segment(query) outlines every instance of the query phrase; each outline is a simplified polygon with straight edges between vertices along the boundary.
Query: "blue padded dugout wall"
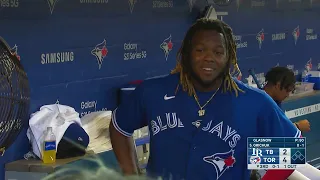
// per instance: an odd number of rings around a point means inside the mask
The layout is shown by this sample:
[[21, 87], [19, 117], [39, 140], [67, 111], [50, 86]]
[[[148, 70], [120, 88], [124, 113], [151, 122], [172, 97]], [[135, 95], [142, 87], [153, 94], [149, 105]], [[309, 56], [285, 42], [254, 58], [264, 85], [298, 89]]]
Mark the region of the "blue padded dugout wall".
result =
[[[30, 113], [36, 111], [41, 105], [59, 102], [74, 107], [81, 115], [98, 110], [115, 109], [117, 102], [117, 88], [129, 81], [167, 74], [175, 66], [175, 56], [187, 29], [192, 23], [199, 12], [207, 4], [207, 0], [0, 0], [0, 34], [17, 52], [29, 76], [32, 96]], [[278, 0], [233, 0], [229, 6], [216, 7], [217, 11], [225, 15], [221, 18], [233, 27], [238, 46], [238, 55], [240, 68], [244, 79], [248, 76], [247, 69], [255, 68], [256, 73], [264, 73], [270, 68], [277, 65], [293, 67], [299, 73], [312, 64], [312, 68], [316, 69], [320, 62], [318, 34], [320, 30], [319, 16], [320, 8], [320, 0], [313, 0], [312, 9], [311, 4], [300, 1]], [[2, 167], [4, 163], [21, 157], [29, 148], [24, 131], [16, 142], [0, 160]]]

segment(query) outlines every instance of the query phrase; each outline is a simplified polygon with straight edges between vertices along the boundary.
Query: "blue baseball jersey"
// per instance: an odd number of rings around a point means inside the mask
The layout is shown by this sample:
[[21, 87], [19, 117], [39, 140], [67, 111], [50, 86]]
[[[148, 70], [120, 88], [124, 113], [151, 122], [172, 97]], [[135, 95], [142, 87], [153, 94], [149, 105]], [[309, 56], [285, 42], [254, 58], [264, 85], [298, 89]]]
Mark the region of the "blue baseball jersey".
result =
[[280, 101], [276, 101], [275, 99], [276, 104], [281, 108], [281, 102]]
[[[299, 137], [301, 133], [291, 122], [277, 105], [264, 91], [252, 88], [239, 81], [235, 80], [239, 87], [244, 93], [239, 93], [238, 97], [232, 92], [224, 92], [220, 89], [213, 99], [205, 108], [205, 115], [200, 117], [198, 113], [199, 108], [194, 98], [190, 96], [180, 88], [177, 93], [175, 93], [179, 80], [179, 74], [175, 74], [160, 78], [147, 80], [137, 87], [128, 100], [123, 103], [113, 112], [112, 121], [116, 129], [125, 136], [132, 136], [134, 130], [148, 125], [150, 132], [150, 154], [147, 169], [148, 175], [155, 177], [160, 176], [164, 179], [181, 180], [192, 180], [196, 179], [201, 180], [209, 180], [217, 179], [221, 180], [242, 179], [249, 179], [250, 172], [247, 168], [247, 137]], [[201, 106], [212, 96], [213, 92], [197, 92]]]

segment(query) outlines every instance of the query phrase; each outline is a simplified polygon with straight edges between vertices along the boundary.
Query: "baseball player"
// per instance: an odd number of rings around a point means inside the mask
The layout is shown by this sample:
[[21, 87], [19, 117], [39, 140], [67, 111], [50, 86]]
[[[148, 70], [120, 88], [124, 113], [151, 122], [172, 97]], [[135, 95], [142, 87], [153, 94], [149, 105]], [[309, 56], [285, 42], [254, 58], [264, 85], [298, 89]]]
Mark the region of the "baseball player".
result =
[[[295, 85], [296, 79], [293, 71], [285, 67], [274, 67], [267, 72], [266, 76], [266, 80], [267, 84], [265, 85], [264, 89], [274, 100], [281, 108], [281, 103], [289, 96], [290, 92], [291, 92], [295, 89]], [[311, 131], [310, 130], [310, 124], [308, 120], [301, 120], [299, 121], [294, 123], [296, 127], [300, 129], [300, 131], [305, 132]]]
[[[247, 137], [300, 137], [301, 133], [291, 122], [273, 100], [264, 91], [250, 87], [235, 79], [230, 74], [231, 68], [238, 68], [236, 54], [236, 46], [231, 28], [221, 20], [199, 19], [190, 28], [187, 32], [177, 56], [177, 65], [170, 75], [159, 78], [147, 80], [137, 87], [128, 100], [120, 105], [113, 113], [110, 128], [110, 137], [115, 155], [124, 174], [132, 175], [137, 173], [137, 166], [135, 162], [132, 135], [134, 130], [148, 125], [150, 132], [150, 155], [146, 174], [151, 177], [160, 177], [173, 180], [203, 180], [207, 179], [216, 180], [245, 180], [249, 179], [250, 172], [247, 168]], [[288, 170], [277, 171], [273, 170], [266, 173], [263, 180], [285, 180], [294, 171]]]

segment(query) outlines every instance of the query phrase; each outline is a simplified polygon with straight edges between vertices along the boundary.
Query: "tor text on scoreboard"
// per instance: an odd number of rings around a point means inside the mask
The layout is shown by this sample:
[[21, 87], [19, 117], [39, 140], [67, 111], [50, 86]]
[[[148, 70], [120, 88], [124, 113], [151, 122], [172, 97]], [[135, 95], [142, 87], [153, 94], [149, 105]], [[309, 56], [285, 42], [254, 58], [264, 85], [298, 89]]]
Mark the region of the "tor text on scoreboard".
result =
[[247, 162], [249, 170], [270, 169], [295, 169], [304, 166], [306, 163], [306, 138], [298, 138], [276, 137], [247, 137]]

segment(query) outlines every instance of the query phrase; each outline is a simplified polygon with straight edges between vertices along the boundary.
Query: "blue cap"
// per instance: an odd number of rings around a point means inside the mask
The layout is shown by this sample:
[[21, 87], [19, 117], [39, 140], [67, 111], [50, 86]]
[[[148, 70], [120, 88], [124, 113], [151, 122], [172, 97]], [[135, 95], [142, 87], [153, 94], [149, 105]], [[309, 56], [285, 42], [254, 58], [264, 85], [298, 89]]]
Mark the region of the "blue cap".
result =
[[87, 133], [85, 131], [79, 124], [75, 123], [72, 123], [65, 132], [61, 140], [58, 145], [57, 152], [57, 159], [69, 158], [72, 157], [81, 156], [85, 154], [87, 150], [84, 150], [88, 147], [89, 141], [89, 137]]

